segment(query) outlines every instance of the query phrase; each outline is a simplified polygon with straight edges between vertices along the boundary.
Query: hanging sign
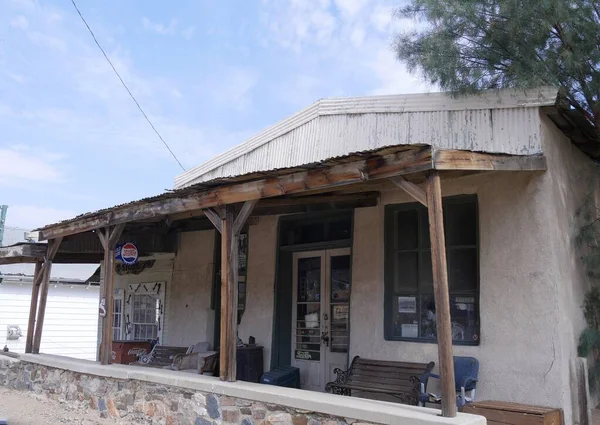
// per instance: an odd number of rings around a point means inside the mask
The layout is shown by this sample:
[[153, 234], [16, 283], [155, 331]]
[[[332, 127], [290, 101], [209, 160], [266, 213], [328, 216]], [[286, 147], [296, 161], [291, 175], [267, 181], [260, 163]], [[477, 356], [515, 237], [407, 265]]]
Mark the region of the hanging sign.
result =
[[106, 307], [106, 300], [103, 296], [101, 300], [100, 299], [99, 312], [99, 316], [102, 318], [106, 317], [106, 312], [107, 314]]
[[115, 252], [116, 259], [122, 261], [123, 264], [130, 265], [136, 264], [138, 260], [139, 256], [139, 252], [137, 246], [131, 242], [127, 242], [127, 243], [117, 246]]

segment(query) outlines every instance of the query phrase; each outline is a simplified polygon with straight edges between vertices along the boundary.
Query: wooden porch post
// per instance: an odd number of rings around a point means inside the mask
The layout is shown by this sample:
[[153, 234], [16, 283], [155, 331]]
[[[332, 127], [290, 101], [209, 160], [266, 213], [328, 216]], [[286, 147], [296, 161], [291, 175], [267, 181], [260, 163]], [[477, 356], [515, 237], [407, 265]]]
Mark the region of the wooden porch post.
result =
[[[49, 282], [51, 275], [52, 262], [62, 241], [62, 237], [49, 240], [46, 254], [43, 265], [40, 269], [41, 275], [41, 282], [39, 288], [39, 305], [37, 313], [37, 319], [35, 323], [35, 328], [32, 347], [32, 353], [39, 354], [46, 306], [49, 286]], [[34, 277], [34, 287], [36, 282]]]
[[32, 288], [32, 294], [30, 304], [30, 308], [26, 340], [26, 344], [25, 353], [32, 353], [35, 327], [40, 286], [43, 269], [43, 261], [37, 261], [35, 267]]
[[103, 262], [104, 278], [104, 283], [102, 297], [100, 303], [100, 309], [104, 312], [102, 318], [102, 337], [100, 349], [100, 362], [104, 365], [109, 364], [111, 359], [112, 343], [113, 313], [114, 277], [114, 269], [115, 247], [124, 229], [125, 224], [118, 225], [98, 230], [97, 234], [104, 249], [104, 258]]
[[436, 320], [438, 351], [440, 370], [442, 405], [442, 416], [447, 417], [455, 417], [457, 412], [454, 368], [453, 359], [452, 337], [446, 254], [440, 177], [438, 171], [434, 171], [427, 177], [427, 190], [426, 190], [430, 232], [432, 265], [436, 314]]
[[221, 293], [220, 358], [220, 380], [232, 382], [236, 381], [237, 372], [236, 368], [237, 332], [238, 277], [238, 241], [240, 232], [250, 215], [257, 201], [253, 200], [245, 202], [237, 215], [233, 205], [224, 205], [221, 215], [211, 209], [205, 210], [205, 214], [221, 234]]

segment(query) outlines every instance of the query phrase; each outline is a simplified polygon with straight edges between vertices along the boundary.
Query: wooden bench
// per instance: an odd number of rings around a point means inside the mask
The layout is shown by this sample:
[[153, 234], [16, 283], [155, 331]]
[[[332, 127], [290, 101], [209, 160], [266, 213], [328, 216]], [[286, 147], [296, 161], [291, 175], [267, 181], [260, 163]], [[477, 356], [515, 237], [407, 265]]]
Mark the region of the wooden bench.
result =
[[172, 365], [174, 357], [179, 354], [185, 354], [189, 351], [189, 346], [184, 347], [155, 345], [151, 352], [140, 357], [137, 362], [130, 364], [134, 365], [161, 368]]
[[337, 374], [337, 380], [326, 384], [326, 391], [330, 393], [351, 396], [353, 391], [384, 394], [397, 398], [402, 404], [418, 405], [422, 382], [426, 388], [428, 375], [434, 367], [434, 362], [426, 363], [419, 363], [384, 361], [367, 359], [356, 356], [347, 371], [336, 368], [333, 372]]

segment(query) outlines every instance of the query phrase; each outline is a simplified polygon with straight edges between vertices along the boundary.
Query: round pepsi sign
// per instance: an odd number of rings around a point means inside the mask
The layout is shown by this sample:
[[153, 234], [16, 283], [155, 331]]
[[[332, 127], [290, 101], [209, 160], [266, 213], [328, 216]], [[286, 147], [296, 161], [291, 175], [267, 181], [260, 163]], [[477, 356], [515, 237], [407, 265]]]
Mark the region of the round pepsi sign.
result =
[[131, 265], [135, 264], [138, 260], [138, 250], [135, 244], [130, 242], [126, 242], [121, 248], [120, 253], [120, 258], [124, 264]]

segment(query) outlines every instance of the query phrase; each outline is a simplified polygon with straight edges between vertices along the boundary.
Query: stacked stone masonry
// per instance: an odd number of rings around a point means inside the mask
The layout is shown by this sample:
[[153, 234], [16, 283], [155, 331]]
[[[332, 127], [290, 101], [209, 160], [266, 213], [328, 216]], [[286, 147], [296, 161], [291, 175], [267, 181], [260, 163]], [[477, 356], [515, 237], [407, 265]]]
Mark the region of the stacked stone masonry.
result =
[[134, 380], [122, 380], [83, 374], [26, 362], [0, 358], [0, 385], [15, 389], [43, 394], [52, 399], [73, 404], [78, 407], [96, 410], [101, 417], [122, 418], [132, 422], [155, 425], [225, 425], [230, 424], [253, 425], [373, 425], [346, 418], [332, 417], [314, 412], [302, 411], [281, 406], [256, 402], [248, 400], [209, 393], [199, 392]]

